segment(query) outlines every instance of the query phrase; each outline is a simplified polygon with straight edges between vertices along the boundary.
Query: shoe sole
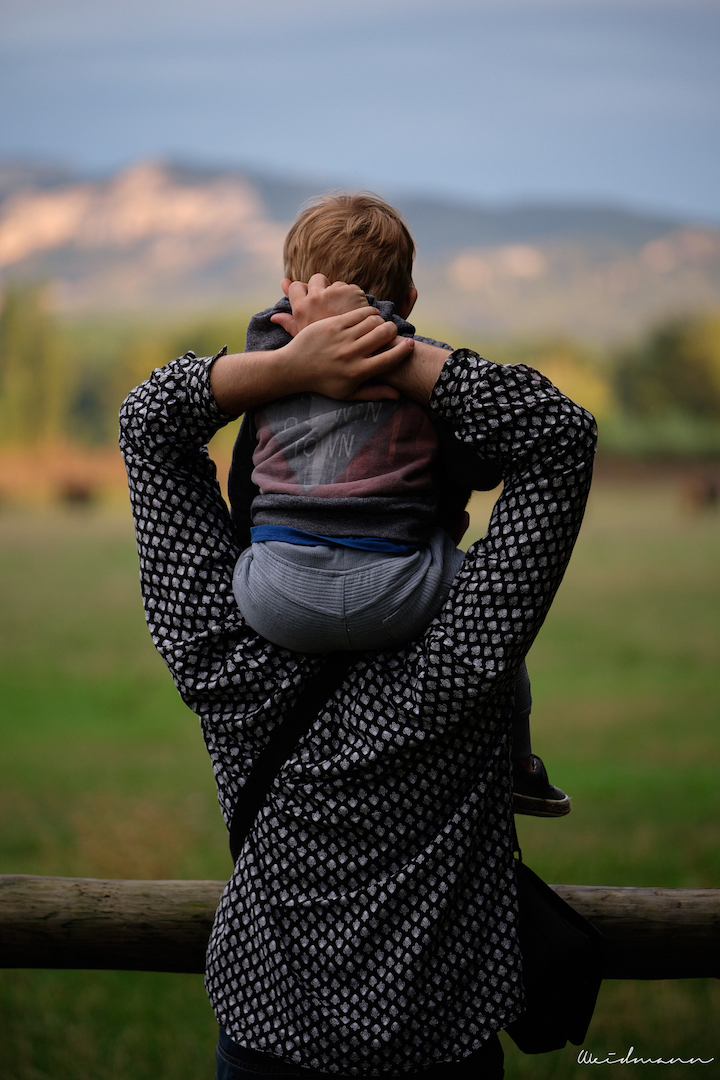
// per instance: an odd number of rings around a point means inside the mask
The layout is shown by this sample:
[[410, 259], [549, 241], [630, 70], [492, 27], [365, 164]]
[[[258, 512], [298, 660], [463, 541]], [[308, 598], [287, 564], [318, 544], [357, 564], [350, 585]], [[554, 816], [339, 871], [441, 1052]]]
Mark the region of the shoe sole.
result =
[[567, 815], [571, 809], [571, 799], [567, 796], [561, 800], [554, 800], [540, 799], [513, 793], [513, 809], [515, 814], [539, 817], [559, 817]]

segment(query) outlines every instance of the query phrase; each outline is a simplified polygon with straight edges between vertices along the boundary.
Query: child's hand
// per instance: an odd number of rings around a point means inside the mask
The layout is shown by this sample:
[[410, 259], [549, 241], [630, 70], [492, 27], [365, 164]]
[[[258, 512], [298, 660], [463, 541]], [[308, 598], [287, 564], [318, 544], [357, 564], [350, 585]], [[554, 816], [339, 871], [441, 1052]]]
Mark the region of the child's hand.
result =
[[271, 321], [281, 326], [294, 338], [301, 329], [322, 319], [338, 315], [369, 306], [365, 295], [359, 286], [338, 282], [332, 283], [321, 273], [312, 276], [308, 284], [283, 279], [282, 284], [283, 291], [290, 301], [293, 314], [277, 313], [271, 317]]

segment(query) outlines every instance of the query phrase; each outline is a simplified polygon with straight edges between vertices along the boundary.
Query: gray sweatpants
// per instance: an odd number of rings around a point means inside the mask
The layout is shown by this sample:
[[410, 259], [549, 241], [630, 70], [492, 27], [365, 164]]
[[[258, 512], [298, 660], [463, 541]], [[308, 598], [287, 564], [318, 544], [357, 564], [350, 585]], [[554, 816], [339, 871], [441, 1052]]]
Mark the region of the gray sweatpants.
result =
[[445, 531], [437, 528], [424, 549], [408, 555], [387, 554], [339, 546], [304, 546], [275, 541], [253, 544], [242, 553], [236, 565], [233, 580], [234, 593], [243, 616], [253, 628], [274, 643], [299, 652], [323, 652], [395, 648], [419, 635], [442, 607], [465, 554], [454, 545]]
[[[297, 545], [272, 540], [250, 545], [239, 557], [233, 576], [233, 591], [244, 618], [255, 631], [281, 647], [306, 653], [396, 648], [420, 635], [443, 606], [453, 580], [465, 557], [443, 529], [437, 528], [424, 549], [408, 555], [394, 555], [339, 546]], [[530, 755], [528, 718], [531, 704], [529, 682], [524, 662], [515, 682], [515, 714], [513, 718], [513, 758]]]

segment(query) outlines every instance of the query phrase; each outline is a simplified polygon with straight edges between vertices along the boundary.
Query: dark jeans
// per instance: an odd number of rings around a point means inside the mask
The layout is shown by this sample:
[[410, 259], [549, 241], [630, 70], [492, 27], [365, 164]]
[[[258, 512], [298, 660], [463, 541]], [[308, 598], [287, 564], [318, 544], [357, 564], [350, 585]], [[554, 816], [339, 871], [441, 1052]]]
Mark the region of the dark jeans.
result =
[[[238, 1046], [221, 1028], [217, 1048], [217, 1067], [216, 1080], [305, 1080], [360, 1080], [335, 1073], [318, 1072], [283, 1061], [275, 1056]], [[382, 1074], [385, 1080], [392, 1080], [396, 1077], [406, 1080], [416, 1076], [425, 1080], [502, 1080], [504, 1075], [502, 1047], [497, 1036], [492, 1036], [482, 1048], [461, 1061], [434, 1066], [428, 1070], [418, 1073]]]

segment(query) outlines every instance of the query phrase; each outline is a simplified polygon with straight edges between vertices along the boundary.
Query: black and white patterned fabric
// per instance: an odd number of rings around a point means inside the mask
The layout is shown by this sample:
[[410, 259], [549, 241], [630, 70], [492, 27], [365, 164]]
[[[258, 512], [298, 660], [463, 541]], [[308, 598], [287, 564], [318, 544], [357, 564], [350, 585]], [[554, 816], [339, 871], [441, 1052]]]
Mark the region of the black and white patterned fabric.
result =
[[[502, 466], [506, 482], [486, 536], [471, 547], [443, 609], [421, 638], [396, 652], [359, 654], [346, 679], [277, 778], [221, 899], [208, 951], [206, 986], [218, 1020], [236, 1042], [307, 1067], [354, 1076], [402, 1073], [467, 1056], [523, 1010], [512, 856], [509, 712], [514, 674], [548, 612], [579, 530], [591, 477], [596, 432], [592, 417], [530, 367], [494, 365], [465, 349], [450, 354], [433, 392], [429, 408], [451, 424], [459, 438]], [[229, 418], [219, 411], [208, 385], [212, 359], [187, 355], [158, 370], [123, 404], [121, 432], [137, 532], [143, 594], [149, 628], [185, 702], [200, 716], [226, 820], [257, 753], [322, 658], [284, 651], [262, 639], [244, 623], [233, 597], [230, 578], [239, 551], [205, 443]]]

